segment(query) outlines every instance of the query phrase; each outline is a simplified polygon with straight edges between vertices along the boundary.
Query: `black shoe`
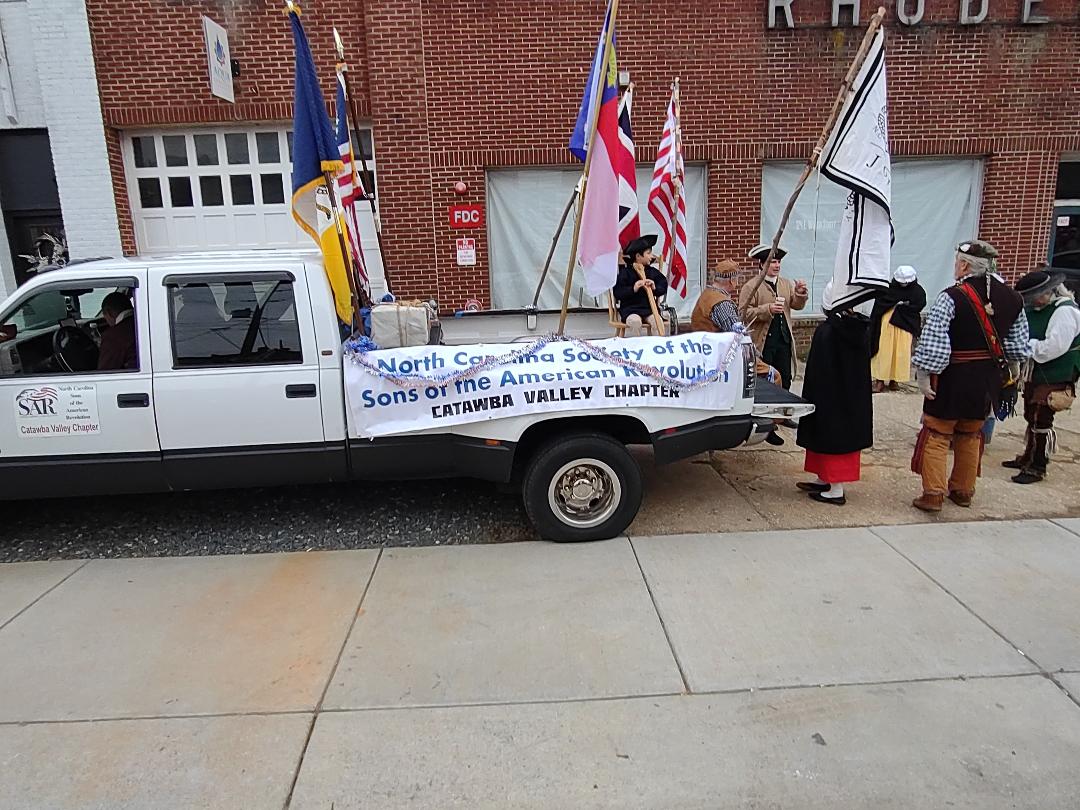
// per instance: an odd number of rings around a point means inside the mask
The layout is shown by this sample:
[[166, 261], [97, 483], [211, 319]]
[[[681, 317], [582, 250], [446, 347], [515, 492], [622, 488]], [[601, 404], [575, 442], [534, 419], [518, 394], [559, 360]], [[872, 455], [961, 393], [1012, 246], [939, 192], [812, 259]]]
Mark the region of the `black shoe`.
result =
[[1041, 482], [1044, 478], [1043, 474], [1029, 470], [1023, 470], [1020, 474], [1013, 476], [1011, 480], [1018, 484], [1031, 484]]
[[811, 492], [823, 492], [829, 489], [829, 484], [813, 482], [797, 482], [796, 487], [802, 491]]
[[824, 503], [838, 506], [842, 506], [846, 504], [846, 497], [842, 496], [838, 498], [831, 498], [827, 497], [821, 492], [809, 492], [809, 498], [820, 503]]
[[774, 446], [783, 446], [786, 442], [774, 431], [770, 431], [765, 438], [765, 442]]
[[1012, 469], [1016, 469], [1021, 470], [1025, 467], [1020, 457], [1015, 459], [1009, 460], [1002, 462], [1002, 467]]
[[790, 429], [797, 430], [798, 426], [798, 423], [790, 419], [786, 419], [779, 423], [782, 426]]

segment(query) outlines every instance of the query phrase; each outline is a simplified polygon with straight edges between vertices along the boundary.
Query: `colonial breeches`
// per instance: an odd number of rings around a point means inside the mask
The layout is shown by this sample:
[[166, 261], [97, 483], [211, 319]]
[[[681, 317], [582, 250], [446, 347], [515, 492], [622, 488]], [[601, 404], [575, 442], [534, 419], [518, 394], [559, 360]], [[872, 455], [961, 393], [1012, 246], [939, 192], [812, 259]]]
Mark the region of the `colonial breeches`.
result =
[[[969, 496], [974, 493], [983, 451], [983, 420], [969, 419], [943, 419], [923, 414], [923, 427], [919, 435], [912, 461], [912, 471], [921, 475], [924, 494], [946, 495], [951, 492]], [[951, 476], [946, 477], [948, 457], [950, 446], [955, 454]]]

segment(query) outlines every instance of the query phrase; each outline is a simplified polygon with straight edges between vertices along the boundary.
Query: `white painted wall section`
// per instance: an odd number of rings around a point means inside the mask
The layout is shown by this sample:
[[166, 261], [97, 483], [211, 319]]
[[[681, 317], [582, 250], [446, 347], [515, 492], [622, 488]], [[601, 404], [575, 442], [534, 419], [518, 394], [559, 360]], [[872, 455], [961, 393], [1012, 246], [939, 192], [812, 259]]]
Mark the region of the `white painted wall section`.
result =
[[87, 17], [83, 0], [27, 0], [30, 24], [33, 31], [38, 80], [44, 105], [70, 257], [120, 256], [122, 252], [119, 228]]
[[0, 1], [0, 90], [10, 87], [13, 110], [7, 109], [5, 104], [0, 103], [0, 130], [18, 128], [46, 128], [45, 111], [38, 79], [28, 1], [6, 2]]

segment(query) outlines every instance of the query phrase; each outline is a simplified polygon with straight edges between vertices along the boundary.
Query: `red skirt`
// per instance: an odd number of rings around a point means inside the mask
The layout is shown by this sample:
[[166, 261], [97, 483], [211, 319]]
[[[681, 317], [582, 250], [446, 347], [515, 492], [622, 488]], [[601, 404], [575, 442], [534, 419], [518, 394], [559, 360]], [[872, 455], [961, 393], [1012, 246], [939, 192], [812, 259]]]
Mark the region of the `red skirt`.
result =
[[860, 476], [861, 451], [842, 454], [824, 454], [806, 450], [804, 471], [817, 475], [819, 479], [827, 483], [844, 483], [858, 481]]

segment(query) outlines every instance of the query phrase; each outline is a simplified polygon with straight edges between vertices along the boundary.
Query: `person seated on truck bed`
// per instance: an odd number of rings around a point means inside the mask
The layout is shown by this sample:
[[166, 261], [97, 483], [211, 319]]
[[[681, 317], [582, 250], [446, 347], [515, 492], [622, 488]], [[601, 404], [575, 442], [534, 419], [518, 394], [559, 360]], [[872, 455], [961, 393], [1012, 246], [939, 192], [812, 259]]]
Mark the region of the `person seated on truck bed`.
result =
[[103, 333], [99, 349], [97, 370], [138, 370], [137, 342], [135, 314], [131, 301], [124, 292], [112, 292], [105, 297], [101, 305], [102, 314], [109, 328]]
[[[627, 324], [626, 336], [641, 336], [644, 321], [649, 323], [653, 334], [659, 334], [659, 326], [655, 320], [646, 290], [652, 290], [654, 298], [660, 298], [666, 293], [668, 285], [667, 278], [651, 265], [655, 258], [652, 252], [658, 237], [654, 235], [646, 235], [630, 241], [624, 248], [624, 262], [619, 269], [613, 290], [620, 319]], [[637, 271], [636, 266], [641, 266], [645, 278]]]
[[[721, 260], [708, 274], [706, 287], [699, 297], [691, 316], [691, 330], [716, 333], [732, 332], [743, 328], [733, 297], [738, 293], [735, 281], [739, 272], [737, 264], [731, 260]], [[779, 372], [756, 357], [756, 375], [771, 382], [778, 382], [780, 378]], [[766, 436], [766, 442], [775, 446], [782, 446], [784, 442], [775, 429]]]

